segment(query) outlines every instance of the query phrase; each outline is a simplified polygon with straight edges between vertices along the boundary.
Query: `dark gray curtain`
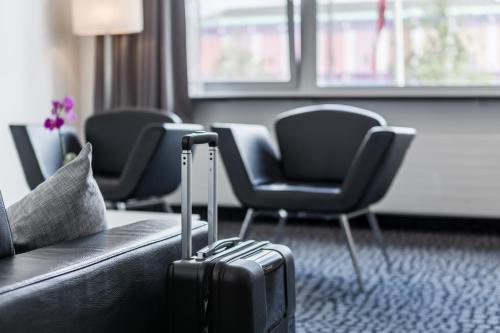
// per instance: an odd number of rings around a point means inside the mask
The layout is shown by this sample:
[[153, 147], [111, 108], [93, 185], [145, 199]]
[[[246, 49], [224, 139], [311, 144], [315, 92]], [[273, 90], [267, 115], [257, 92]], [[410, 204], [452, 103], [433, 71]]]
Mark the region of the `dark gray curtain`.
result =
[[[184, 0], [144, 0], [144, 31], [138, 34], [122, 35], [116, 35], [112, 37], [112, 67], [111, 108], [130, 106], [139, 106], [150, 107], [172, 111], [176, 113], [185, 120], [190, 120], [190, 101], [188, 95], [187, 68], [186, 59], [186, 36], [184, 6]], [[104, 41], [103, 37], [98, 37], [96, 47], [95, 104], [95, 113], [104, 111]]]

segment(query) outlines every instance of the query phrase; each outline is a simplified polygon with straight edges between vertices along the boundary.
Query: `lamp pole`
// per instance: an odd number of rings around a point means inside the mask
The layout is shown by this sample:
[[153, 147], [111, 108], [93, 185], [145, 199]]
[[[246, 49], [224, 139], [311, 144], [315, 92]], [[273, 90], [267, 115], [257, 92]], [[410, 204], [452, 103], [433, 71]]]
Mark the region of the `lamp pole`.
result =
[[103, 59], [104, 67], [103, 65], [104, 95], [104, 109], [107, 110], [111, 109], [112, 99], [111, 101], [112, 95], [112, 85], [113, 63], [113, 53], [112, 40], [112, 36], [108, 34], [103, 37], [104, 41], [103, 42]]

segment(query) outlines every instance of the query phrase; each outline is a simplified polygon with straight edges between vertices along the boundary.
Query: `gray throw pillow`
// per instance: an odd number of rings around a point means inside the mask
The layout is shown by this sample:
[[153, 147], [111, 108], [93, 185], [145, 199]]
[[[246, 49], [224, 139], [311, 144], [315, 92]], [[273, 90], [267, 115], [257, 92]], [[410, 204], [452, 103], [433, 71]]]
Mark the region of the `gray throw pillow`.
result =
[[92, 152], [92, 145], [88, 142], [83, 148], [75, 160], [62, 167], [53, 175], [18, 202], [9, 207], [7, 211], [10, 222], [16, 252], [24, 252], [63, 241], [73, 239], [105, 230], [107, 225], [105, 203], [97, 184], [93, 177], [91, 166]]

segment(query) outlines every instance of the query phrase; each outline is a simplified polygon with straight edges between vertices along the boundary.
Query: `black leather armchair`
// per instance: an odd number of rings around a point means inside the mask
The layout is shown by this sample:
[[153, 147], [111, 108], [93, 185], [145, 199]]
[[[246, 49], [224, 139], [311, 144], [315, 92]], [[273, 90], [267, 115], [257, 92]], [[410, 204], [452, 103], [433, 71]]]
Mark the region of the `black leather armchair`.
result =
[[367, 213], [370, 225], [388, 263], [390, 264], [375, 215], [370, 210], [370, 206], [384, 197], [392, 182], [416, 133], [414, 129], [388, 126], [382, 117], [370, 111], [343, 105], [320, 105], [300, 108], [283, 113], [276, 120], [275, 127], [279, 149], [274, 144], [268, 131], [264, 126], [237, 124], [213, 124], [211, 129], [219, 134], [221, 152], [233, 190], [242, 205], [248, 208], [239, 236], [245, 239], [255, 215], [277, 213], [279, 217], [277, 237], [281, 235], [288, 216], [293, 213], [298, 216], [311, 215], [339, 219], [345, 235], [359, 283], [363, 289], [362, 280], [348, 218]]
[[[57, 131], [49, 131], [41, 125], [10, 125], [10, 128], [26, 179], [30, 189], [33, 189], [58, 170], [63, 162], [61, 154], [59, 138]], [[67, 152], [71, 152], [78, 154], [81, 148], [75, 128], [70, 126], [64, 126], [61, 130], [61, 134], [63, 138]]]
[[[6, 258], [0, 259], [0, 332], [18, 333], [25, 332], [49, 332], [53, 333], [80, 332], [169, 332], [168, 314], [167, 273], [169, 264], [181, 257], [180, 234], [180, 223], [176, 221], [149, 220], [109, 230], [93, 235], [43, 248]], [[207, 244], [207, 229], [205, 223], [194, 221], [193, 226], [193, 249], [200, 249]]]
[[88, 118], [85, 125], [86, 140], [93, 144], [93, 168], [94, 176], [100, 188], [105, 200], [117, 203], [122, 207], [127, 205], [130, 200], [142, 200], [154, 197], [161, 197], [174, 191], [180, 185], [181, 171], [180, 173], [181, 138], [186, 134], [203, 129], [202, 125], [190, 124], [181, 124], [179, 119], [175, 114], [135, 108], [136, 109], [121, 109], [94, 115]]

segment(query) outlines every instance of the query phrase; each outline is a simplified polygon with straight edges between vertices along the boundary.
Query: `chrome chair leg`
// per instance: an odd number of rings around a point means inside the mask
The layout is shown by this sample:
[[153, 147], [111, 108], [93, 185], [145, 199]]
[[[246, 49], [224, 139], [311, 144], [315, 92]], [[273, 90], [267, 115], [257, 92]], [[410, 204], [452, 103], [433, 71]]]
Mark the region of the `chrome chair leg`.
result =
[[357, 257], [357, 253], [350, 227], [349, 223], [348, 218], [344, 213], [339, 216], [339, 221], [344, 232], [346, 239], [347, 244], [350, 254], [353, 266], [357, 279], [361, 291], [365, 290], [359, 266]]
[[115, 204], [116, 210], [121, 211], [126, 211], [127, 209], [127, 203], [125, 202], [116, 202]]
[[391, 263], [388, 255], [383, 237], [376, 217], [374, 213], [372, 212], [368, 212], [367, 216], [370, 227], [372, 231], [374, 237], [386, 261], [389, 271], [391, 268]]
[[286, 210], [282, 209], [281, 208], [278, 212], [279, 219], [275, 235], [275, 243], [278, 243], [283, 237], [284, 232], [284, 228], [286, 224], [288, 216], [288, 214]]
[[248, 235], [250, 225], [253, 223], [255, 213], [253, 209], [252, 208], [248, 208], [243, 222], [240, 231], [239, 236], [243, 241]]
[[163, 208], [162, 206], [164, 212], [169, 213], [174, 213], [174, 211], [171, 205], [164, 199], [162, 202], [162, 204]]

